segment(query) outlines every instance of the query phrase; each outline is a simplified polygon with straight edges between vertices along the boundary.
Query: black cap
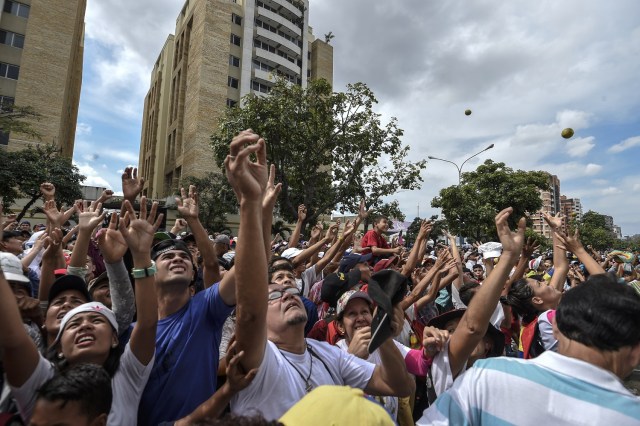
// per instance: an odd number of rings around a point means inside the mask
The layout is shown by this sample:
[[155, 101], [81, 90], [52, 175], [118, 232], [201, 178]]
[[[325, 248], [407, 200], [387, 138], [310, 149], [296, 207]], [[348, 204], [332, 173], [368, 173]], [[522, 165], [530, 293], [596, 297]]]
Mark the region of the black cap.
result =
[[2, 241], [5, 241], [12, 238], [22, 237], [22, 233], [23, 232], [15, 230], [17, 231], [3, 231]]
[[80, 277], [76, 275], [71, 275], [67, 274], [56, 279], [52, 285], [49, 293], [47, 310], [54, 298], [61, 293], [68, 290], [75, 290], [79, 292], [86, 298], [87, 302], [92, 301], [88, 291], [87, 286], [84, 280]]
[[394, 270], [386, 269], [372, 275], [369, 280], [367, 292], [377, 306], [375, 310], [371, 325], [372, 335], [368, 348], [369, 353], [373, 352], [386, 340], [392, 335], [391, 324], [391, 319], [393, 315], [393, 307], [405, 298], [409, 280], [406, 276]]
[[191, 261], [193, 263], [192, 255], [188, 247], [184, 241], [175, 239], [168, 239], [161, 241], [153, 246], [151, 252], [151, 258], [155, 261], [159, 255], [165, 252], [173, 250], [179, 250], [184, 252], [188, 254]]
[[335, 307], [339, 298], [347, 291], [351, 289], [359, 283], [361, 278], [361, 273], [359, 269], [354, 269], [347, 273], [343, 273], [341, 272], [329, 274], [323, 281], [321, 289], [321, 299], [332, 307]]

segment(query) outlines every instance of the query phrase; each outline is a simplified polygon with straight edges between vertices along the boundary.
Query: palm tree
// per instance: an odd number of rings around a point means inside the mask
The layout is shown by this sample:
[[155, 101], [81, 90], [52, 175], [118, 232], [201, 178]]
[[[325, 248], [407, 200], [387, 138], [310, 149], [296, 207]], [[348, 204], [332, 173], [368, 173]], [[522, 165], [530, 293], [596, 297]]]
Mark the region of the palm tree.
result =
[[279, 235], [284, 239], [282, 240], [286, 240], [287, 234], [290, 235], [292, 231], [288, 226], [286, 226], [283, 220], [276, 220], [272, 225], [272, 235]]
[[330, 32], [324, 35], [325, 39], [325, 43], [330, 43], [330, 42], [335, 36], [331, 31]]

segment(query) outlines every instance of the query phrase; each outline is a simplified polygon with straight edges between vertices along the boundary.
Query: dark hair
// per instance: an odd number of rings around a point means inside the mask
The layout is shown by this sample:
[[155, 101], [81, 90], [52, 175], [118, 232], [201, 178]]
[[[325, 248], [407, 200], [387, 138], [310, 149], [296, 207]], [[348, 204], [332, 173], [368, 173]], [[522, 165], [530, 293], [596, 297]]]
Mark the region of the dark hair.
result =
[[112, 398], [111, 377], [101, 366], [90, 364], [81, 364], [56, 374], [37, 391], [37, 398], [52, 402], [60, 401], [63, 409], [68, 402], [78, 402], [80, 406], [80, 412], [92, 420], [101, 415], [110, 413]]
[[476, 289], [480, 287], [480, 284], [473, 282], [469, 282], [462, 285], [459, 290], [459, 295], [462, 302], [468, 307], [470, 302], [475, 294], [476, 293]]
[[482, 269], [484, 270], [483, 266], [480, 264], [476, 264], [474, 265], [473, 265], [472, 269]]
[[556, 321], [559, 331], [568, 338], [593, 348], [608, 351], [614, 351], [626, 346], [632, 346], [640, 343], [640, 296], [632, 287], [618, 283], [614, 275], [607, 274], [593, 275], [584, 283], [566, 292], [556, 312]]
[[[532, 300], [534, 293], [526, 278], [523, 278], [513, 283], [506, 298], [506, 303], [511, 306], [514, 313], [522, 318], [524, 323], [526, 324], [532, 321], [539, 312], [537, 308], [533, 305]], [[538, 276], [532, 276], [531, 279], [540, 281], [542, 277]]]
[[293, 267], [293, 263], [289, 259], [282, 257], [274, 257], [269, 261], [268, 276], [269, 282], [271, 282], [272, 276], [274, 273], [279, 271], [284, 270], [291, 272], [295, 269]]
[[382, 215], [379, 215], [374, 218], [373, 223], [374, 225], [378, 223], [383, 219], [389, 221], [389, 220], [386, 216]]

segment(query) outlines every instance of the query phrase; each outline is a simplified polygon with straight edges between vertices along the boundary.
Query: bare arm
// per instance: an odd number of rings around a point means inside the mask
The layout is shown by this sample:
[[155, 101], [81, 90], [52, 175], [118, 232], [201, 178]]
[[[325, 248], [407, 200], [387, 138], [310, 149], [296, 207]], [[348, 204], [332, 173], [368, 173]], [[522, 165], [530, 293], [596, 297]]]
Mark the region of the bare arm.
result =
[[579, 239], [579, 230], [576, 228], [574, 235], [565, 234], [559, 230], [554, 233], [557, 234], [560, 241], [561, 247], [574, 253], [583, 264], [587, 270], [591, 275], [597, 274], [601, 274], [606, 272], [600, 264], [590, 256], [583, 246]]
[[48, 247], [44, 251], [40, 273], [40, 280], [38, 297], [41, 302], [48, 302], [49, 292], [52, 285], [55, 280], [54, 270], [58, 269], [65, 268], [65, 262], [62, 251], [62, 246], [61, 242], [62, 238], [62, 232], [58, 227], [51, 230], [50, 234], [47, 238]]
[[101, 224], [105, 216], [106, 212], [100, 213], [103, 205], [92, 202], [89, 206], [85, 200], [83, 203], [83, 211], [79, 214], [78, 235], [71, 257], [69, 267], [84, 268], [86, 267], [89, 244], [94, 229]]
[[[147, 276], [142, 278], [135, 278], [135, 292], [137, 315], [137, 320], [131, 335], [130, 344], [132, 352], [142, 364], [147, 365], [153, 359], [155, 352], [156, 331], [158, 318], [157, 309], [157, 296], [155, 290], [155, 276]], [[122, 210], [126, 212], [124, 218], [120, 221], [119, 228], [131, 251], [134, 269], [143, 269], [151, 267], [151, 246], [154, 234], [161, 222], [163, 215], [161, 214], [156, 218], [158, 203], [154, 202], [147, 217], [146, 197], [142, 196], [140, 204], [140, 215], [138, 219], [131, 204], [128, 200], [123, 201]]]
[[14, 295], [1, 269], [0, 270], [0, 351], [8, 383], [15, 387], [19, 387], [23, 385], [33, 373], [38, 364], [40, 355], [34, 343], [25, 331], [19, 309]]
[[491, 274], [476, 293], [473, 300], [460, 321], [450, 340], [449, 349], [449, 360], [452, 373], [455, 378], [459, 374], [470, 355], [486, 333], [490, 318], [499, 300], [505, 282], [511, 269], [517, 261], [524, 241], [525, 219], [521, 218], [518, 224], [518, 232], [514, 233], [509, 230], [507, 220], [513, 209], [508, 208], [498, 213], [495, 220], [497, 229], [503, 248], [503, 252], [498, 263]]
[[417, 237], [408, 259], [402, 269], [401, 273], [406, 276], [410, 278], [412, 272], [415, 268], [418, 262], [424, 255], [426, 251], [426, 247], [424, 243], [432, 229], [432, 225], [430, 221], [426, 220], [423, 220]]
[[271, 245], [269, 241], [271, 234], [273, 218], [273, 211], [282, 187], [282, 183], [275, 184], [276, 167], [272, 164], [270, 167], [266, 190], [262, 202], [262, 223], [263, 235], [265, 246], [265, 252], [268, 262], [271, 258], [272, 254], [271, 249]]
[[561, 293], [563, 291], [569, 269], [569, 262], [566, 256], [566, 250], [561, 247], [561, 243], [555, 231], [562, 229], [562, 215], [559, 213], [554, 216], [549, 215], [548, 213], [544, 213], [543, 216], [545, 220], [553, 230], [553, 252], [554, 272], [549, 284]]
[[[264, 244], [255, 245], [255, 241], [265, 241], [262, 225], [262, 204], [268, 180], [268, 174], [266, 162], [266, 148], [264, 140], [250, 131], [243, 131], [232, 140], [230, 147], [230, 154], [225, 160], [226, 175], [240, 201], [240, 226], [235, 259], [236, 303], [236, 340], [238, 351], [244, 351], [246, 357], [240, 362], [244, 371], [249, 371], [260, 366], [263, 358], [267, 339], [266, 319], [268, 290], [267, 273], [267, 258]], [[257, 162], [251, 162], [249, 157], [253, 153], [257, 154]]]
[[325, 237], [310, 247], [304, 250], [293, 259], [292, 258], [292, 262], [295, 267], [304, 263], [315, 253], [319, 252], [322, 248], [324, 246], [333, 240], [334, 235], [337, 234], [337, 225], [333, 224], [327, 231]]
[[460, 289], [464, 283], [464, 276], [462, 258], [456, 243], [456, 236], [451, 235], [449, 232], [446, 232], [446, 236], [448, 237], [451, 248], [451, 252], [454, 259], [456, 263], [456, 267], [458, 271], [457, 279], [453, 283], [456, 289]]
[[298, 215], [295, 228], [290, 236], [289, 243], [288, 247], [297, 247], [301, 233], [303, 223], [306, 218], [307, 208], [302, 203], [298, 208]]

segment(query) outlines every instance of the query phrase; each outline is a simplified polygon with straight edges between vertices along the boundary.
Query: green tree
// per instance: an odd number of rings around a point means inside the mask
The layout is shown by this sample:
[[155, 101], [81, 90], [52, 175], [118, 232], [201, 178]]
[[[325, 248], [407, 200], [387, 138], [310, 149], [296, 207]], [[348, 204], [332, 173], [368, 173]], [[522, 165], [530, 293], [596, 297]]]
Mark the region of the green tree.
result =
[[20, 221], [31, 207], [41, 197], [40, 186], [43, 182], [52, 182], [56, 188], [56, 202], [70, 204], [82, 197], [80, 186], [85, 177], [79, 173], [78, 168], [72, 163], [71, 159], [62, 156], [58, 147], [53, 144], [39, 144], [16, 152], [8, 152], [0, 149], [0, 194], [3, 198], [5, 208], [9, 207], [19, 198], [29, 199], [16, 219]]
[[582, 218], [579, 224], [580, 234], [580, 238], [584, 245], [590, 245], [598, 250], [604, 250], [613, 247], [616, 239], [612, 231], [606, 227], [606, 223], [604, 215], [598, 213], [590, 210], [582, 216]]
[[452, 233], [465, 237], [470, 237], [476, 240], [492, 240], [497, 241], [494, 219], [497, 212], [507, 207], [514, 207], [514, 212], [509, 218], [510, 226], [515, 227], [517, 220], [524, 215], [538, 211], [543, 205], [538, 191], [548, 189], [548, 174], [540, 171], [514, 171], [503, 163], [487, 160], [474, 171], [463, 173], [460, 185], [455, 185], [441, 190], [438, 196], [432, 200], [432, 207], [441, 208], [448, 228]]
[[286, 225], [283, 220], [276, 220], [272, 225], [272, 230], [271, 234], [275, 236], [278, 235], [284, 240], [286, 240], [291, 233], [292, 232], [291, 228]]
[[181, 182], [181, 187], [187, 188], [190, 185], [194, 185], [198, 192], [200, 207], [200, 213], [199, 215], [202, 225], [211, 232], [222, 230], [225, 226], [227, 215], [238, 212], [238, 203], [235, 195], [225, 176], [221, 173], [217, 172], [209, 172], [205, 176], [198, 178], [191, 176], [184, 177]]
[[28, 136], [34, 139], [40, 140], [41, 134], [33, 128], [31, 121], [40, 119], [41, 115], [35, 111], [31, 106], [24, 107], [13, 105], [3, 106], [0, 109], [0, 131], [7, 134], [12, 132]]
[[362, 197], [366, 198], [368, 207], [386, 212], [394, 206], [384, 206], [383, 198], [403, 189], [418, 189], [422, 180], [420, 173], [425, 161], [412, 162], [407, 159], [409, 148], [401, 143], [402, 132], [394, 117], [384, 126], [378, 114], [372, 110], [377, 101], [372, 91], [363, 83], [350, 84], [345, 93], [334, 93], [326, 80], [313, 80], [306, 89], [280, 80], [271, 90], [269, 96], [248, 96], [243, 99], [242, 107], [229, 109], [221, 121], [217, 133], [211, 137], [217, 163], [221, 166], [227, 154], [230, 139], [241, 130], [250, 128], [267, 140], [267, 158], [277, 169], [276, 181], [283, 183], [280, 198], [280, 213], [285, 220], [292, 222], [296, 220], [298, 204], [305, 204], [308, 213], [303, 226], [315, 224], [320, 216], [334, 210], [356, 212]]

